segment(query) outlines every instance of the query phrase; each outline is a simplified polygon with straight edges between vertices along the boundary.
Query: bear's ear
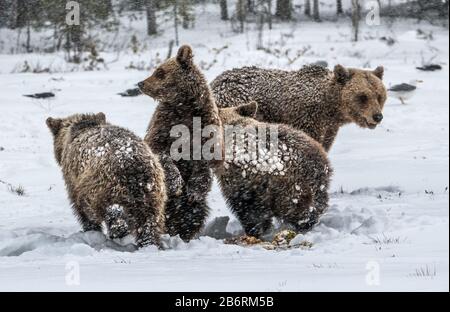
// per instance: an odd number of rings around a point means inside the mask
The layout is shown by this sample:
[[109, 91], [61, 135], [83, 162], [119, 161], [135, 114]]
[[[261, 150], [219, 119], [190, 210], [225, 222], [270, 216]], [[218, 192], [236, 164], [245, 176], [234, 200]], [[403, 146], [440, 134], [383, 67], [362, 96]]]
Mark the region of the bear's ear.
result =
[[48, 127], [53, 134], [53, 135], [57, 135], [60, 130], [62, 126], [62, 120], [60, 119], [56, 119], [49, 117], [48, 119], [47, 117], [46, 123]]
[[334, 76], [337, 82], [343, 84], [344, 84], [350, 80], [351, 79], [351, 75], [350, 71], [343, 66], [341, 65], [336, 65], [334, 69]]
[[257, 113], [258, 107], [258, 106], [257, 102], [253, 101], [251, 102], [237, 107], [236, 110], [237, 113], [242, 116], [245, 117], [255, 118]]
[[379, 78], [379, 79], [383, 80], [384, 74], [384, 67], [382, 66], [378, 66], [373, 72], [373, 74]]
[[193, 52], [191, 47], [187, 45], [183, 45], [179, 50], [176, 58], [178, 62], [183, 68], [187, 68], [188, 67], [192, 64], [193, 56]]
[[96, 118], [99, 122], [100, 123], [106, 123], [106, 117], [104, 113], [102, 112], [96, 114]]

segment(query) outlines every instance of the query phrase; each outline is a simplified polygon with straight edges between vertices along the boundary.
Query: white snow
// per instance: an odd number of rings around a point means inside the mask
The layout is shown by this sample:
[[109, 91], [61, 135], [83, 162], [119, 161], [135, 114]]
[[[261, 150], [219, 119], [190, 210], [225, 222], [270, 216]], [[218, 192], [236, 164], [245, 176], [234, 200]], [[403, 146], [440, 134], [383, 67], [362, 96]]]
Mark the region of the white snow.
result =
[[[122, 98], [116, 94], [146, 78], [151, 72], [124, 69], [132, 62], [151, 64], [156, 54], [165, 55], [172, 31], [167, 24], [162, 36], [145, 42], [151, 50], [136, 55], [127, 50], [120, 54], [100, 52], [108, 64], [108, 69], [90, 72], [63, 70], [70, 67], [63, 60], [63, 55], [33, 54], [0, 55], [0, 290], [80, 291], [85, 290], [206, 291], [311, 291], [315, 290], [394, 291], [449, 291], [449, 275], [449, 108], [448, 29], [413, 22], [395, 23], [389, 30], [386, 23], [378, 27], [364, 27], [362, 43], [350, 43], [349, 21], [316, 23], [302, 21], [295, 25], [275, 23], [273, 31], [264, 30], [265, 45], [292, 53], [308, 47], [305, 55], [291, 64], [287, 58], [256, 51], [257, 35], [252, 23], [247, 34], [235, 35], [228, 25], [216, 23], [218, 11], [200, 6], [195, 30], [181, 31], [181, 42], [193, 45], [196, 63], [210, 64], [217, 60], [205, 74], [210, 81], [224, 70], [247, 65], [296, 69], [307, 63], [326, 59], [331, 66], [340, 63], [349, 66], [375, 68], [378, 64], [386, 67], [385, 83], [389, 85], [416, 79], [425, 81], [405, 106], [396, 99], [388, 99], [382, 125], [375, 130], [366, 130], [350, 125], [341, 130], [329, 156], [335, 171], [331, 190], [330, 209], [314, 230], [295, 239], [296, 243], [306, 240], [314, 245], [309, 249], [293, 249], [285, 251], [269, 251], [259, 247], [245, 248], [229, 245], [209, 237], [202, 237], [187, 244], [176, 238], [164, 238], [170, 250], [162, 251], [150, 247], [136, 251], [127, 238], [119, 242], [109, 240], [101, 233], [82, 233], [70, 208], [60, 171], [54, 159], [51, 135], [44, 122], [48, 116], [58, 117], [80, 112], [104, 112], [111, 123], [126, 127], [143, 137], [156, 103], [148, 97]], [[239, 224], [227, 208], [216, 183], [208, 199], [213, 210], [211, 218], [227, 215], [232, 217], [227, 231], [239, 232]], [[15, 69], [25, 61], [62, 70], [49, 74], [16, 73]], [[420, 72], [414, 68], [431, 59], [443, 63], [444, 71], [430, 73]], [[52, 100], [32, 100], [21, 95], [59, 89]], [[415, 32], [417, 28], [434, 32], [434, 41], [418, 39]], [[376, 39], [387, 33], [399, 41], [390, 47]], [[145, 22], [128, 23], [143, 38]], [[22, 185], [26, 195], [20, 196], [10, 189]], [[217, 55], [211, 49], [229, 46]], [[8, 37], [0, 29], [3, 45]], [[79, 268], [79, 278], [72, 278]]]

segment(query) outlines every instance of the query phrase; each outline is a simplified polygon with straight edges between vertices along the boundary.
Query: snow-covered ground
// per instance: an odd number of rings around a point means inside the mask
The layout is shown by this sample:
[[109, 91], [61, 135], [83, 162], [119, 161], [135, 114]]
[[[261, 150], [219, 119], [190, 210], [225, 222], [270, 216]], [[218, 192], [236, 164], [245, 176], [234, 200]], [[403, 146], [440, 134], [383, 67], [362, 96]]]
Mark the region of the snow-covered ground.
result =
[[[235, 35], [226, 24], [215, 23], [219, 14], [202, 6], [199, 10], [196, 29], [180, 32], [181, 42], [193, 45], [197, 64], [202, 62], [207, 78], [212, 79], [224, 70], [250, 64], [261, 66], [297, 69], [307, 63], [325, 59], [332, 66], [338, 63], [358, 67], [386, 66], [386, 85], [417, 79], [424, 81], [407, 106], [392, 98], [388, 100], [382, 125], [376, 130], [364, 130], [351, 125], [341, 131], [330, 155], [335, 171], [331, 192], [330, 209], [317, 227], [303, 238], [313, 244], [312, 248], [275, 251], [226, 245], [221, 241], [204, 236], [187, 244], [172, 237], [169, 242], [170, 249], [162, 252], [150, 247], [137, 251], [108, 240], [101, 233], [82, 233], [70, 209], [60, 170], [53, 158], [52, 139], [44, 120], [49, 116], [61, 116], [81, 112], [105, 112], [110, 122], [126, 127], [143, 136], [155, 106], [149, 97], [124, 98], [115, 95], [146, 77], [151, 72], [124, 69], [131, 63], [154, 64], [156, 54], [166, 55], [171, 32], [168, 27], [162, 36], [145, 43], [149, 49], [139, 55], [127, 50], [117, 53], [101, 53], [108, 64], [108, 70], [71, 72], [62, 55], [0, 55], [0, 198], [0, 290], [50, 290], [71, 291], [86, 290], [207, 291], [345, 291], [428, 291], [449, 289], [449, 93], [449, 34], [447, 29], [409, 22], [364, 28], [362, 43], [350, 43], [349, 21], [343, 19], [340, 24], [325, 22], [320, 24], [304, 21], [294, 25], [276, 25], [272, 31], [264, 30], [265, 47], [284, 52], [290, 49], [289, 58], [256, 51], [257, 34], [252, 23], [247, 34]], [[216, 185], [210, 195], [211, 217], [231, 215]], [[30, 65], [48, 67], [57, 72], [43, 74], [15, 73], [26, 59]], [[443, 71], [429, 73], [417, 71], [415, 67], [430, 59], [443, 64]], [[51, 90], [57, 93], [52, 100], [34, 100], [21, 95]], [[428, 41], [417, 38], [417, 28], [433, 33], [434, 40]], [[391, 47], [379, 40], [381, 36], [392, 36], [398, 42]], [[145, 24], [136, 22], [135, 33], [143, 33]], [[19, 186], [23, 186], [24, 197], [10, 190]], [[239, 227], [233, 216], [229, 229]], [[297, 51], [304, 51], [303, 55], [296, 60]], [[228, 46], [220, 53], [213, 50]]]

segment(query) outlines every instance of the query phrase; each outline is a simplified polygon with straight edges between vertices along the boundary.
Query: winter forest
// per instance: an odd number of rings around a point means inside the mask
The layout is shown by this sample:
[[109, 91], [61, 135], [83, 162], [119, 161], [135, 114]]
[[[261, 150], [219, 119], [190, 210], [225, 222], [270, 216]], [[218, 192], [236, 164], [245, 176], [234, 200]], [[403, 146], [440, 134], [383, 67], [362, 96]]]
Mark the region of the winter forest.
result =
[[[0, 0], [0, 290], [5, 291], [357, 291], [449, 291], [449, 0], [295, 0]], [[162, 132], [179, 123], [176, 118], [192, 119], [199, 111], [222, 131], [227, 123], [280, 124], [280, 151], [261, 161], [248, 161], [243, 157], [227, 162], [175, 160], [166, 158], [171, 146], [163, 146]], [[150, 207], [146, 213], [132, 211], [141, 200]], [[104, 208], [92, 203], [101, 198], [108, 203]], [[98, 224], [89, 217], [90, 212], [99, 219]], [[301, 215], [292, 210], [305, 208]], [[57, 144], [71, 144], [60, 149]]]

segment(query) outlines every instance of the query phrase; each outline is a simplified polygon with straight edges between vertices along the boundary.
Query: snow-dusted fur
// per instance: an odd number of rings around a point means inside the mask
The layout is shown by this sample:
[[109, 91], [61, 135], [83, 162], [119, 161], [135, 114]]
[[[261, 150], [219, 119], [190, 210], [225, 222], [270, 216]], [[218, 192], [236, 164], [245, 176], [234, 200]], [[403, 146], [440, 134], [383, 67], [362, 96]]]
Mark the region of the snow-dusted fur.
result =
[[334, 72], [320, 66], [310, 65], [296, 71], [271, 70], [254, 67], [246, 67], [225, 72], [220, 75], [212, 82], [211, 86], [216, 99], [216, 103], [219, 108], [232, 107], [255, 100], [259, 105], [258, 120], [266, 122], [286, 124], [303, 131], [323, 145], [326, 151], [330, 149], [341, 126], [352, 122], [364, 128], [374, 129], [381, 122], [383, 108], [387, 97], [385, 88], [382, 82], [384, 70], [382, 66], [372, 71], [349, 69], [336, 65]]
[[[206, 80], [201, 72], [193, 62], [192, 48], [183, 45], [178, 52], [177, 57], [168, 60], [156, 69], [152, 76], [140, 83], [141, 90], [159, 102], [151, 121], [145, 139], [155, 153], [160, 154], [169, 163], [171, 145], [178, 139], [170, 136], [170, 131], [175, 126], [184, 125], [190, 129], [192, 147], [193, 121], [193, 117], [200, 117], [202, 121], [202, 127], [215, 124], [219, 130], [221, 125], [217, 108]], [[169, 199], [166, 208], [166, 224], [168, 232], [171, 236], [178, 235], [185, 240], [189, 240], [199, 233], [203, 226], [210, 210], [207, 204], [206, 199], [212, 185], [212, 177], [210, 166], [215, 166], [217, 161], [193, 160], [192, 150], [190, 160], [180, 160], [173, 163], [180, 173], [183, 183], [181, 187], [181, 192], [169, 195]], [[205, 142], [207, 138], [202, 138], [202, 146]], [[175, 168], [169, 164], [165, 167]]]
[[[223, 194], [228, 204], [243, 226], [246, 234], [259, 237], [268, 231], [271, 227], [273, 217], [277, 218], [298, 232], [305, 232], [309, 230], [318, 222], [319, 218], [326, 210], [328, 206], [328, 189], [332, 170], [328, 161], [326, 153], [320, 144], [302, 132], [285, 125], [276, 125], [259, 122], [252, 118], [256, 115], [258, 105], [255, 102], [235, 108], [220, 109], [220, 116], [224, 126], [239, 126], [250, 130], [244, 135], [246, 142], [258, 142], [263, 136], [260, 131], [256, 136], [251, 134], [252, 129], [267, 129], [271, 126], [278, 128], [278, 149], [270, 154], [269, 130], [266, 135], [267, 151], [258, 147], [257, 151], [258, 155], [251, 157], [247, 143], [242, 147], [237, 145], [232, 147], [232, 157], [225, 158], [224, 166], [220, 167], [215, 171]], [[230, 146], [226, 137], [226, 152], [230, 151]]]
[[61, 119], [47, 118], [47, 124], [54, 137], [54, 148], [56, 160], [61, 167], [69, 196], [76, 214], [84, 231], [101, 231], [102, 222], [106, 222], [110, 236], [114, 238], [126, 235], [130, 229], [136, 236], [136, 241], [139, 246], [144, 246], [150, 244], [160, 245], [160, 236], [164, 228], [164, 210], [166, 199], [165, 176], [158, 159], [144, 142], [128, 130], [108, 124], [103, 113], [93, 115], [74, 115]]

